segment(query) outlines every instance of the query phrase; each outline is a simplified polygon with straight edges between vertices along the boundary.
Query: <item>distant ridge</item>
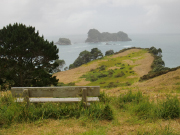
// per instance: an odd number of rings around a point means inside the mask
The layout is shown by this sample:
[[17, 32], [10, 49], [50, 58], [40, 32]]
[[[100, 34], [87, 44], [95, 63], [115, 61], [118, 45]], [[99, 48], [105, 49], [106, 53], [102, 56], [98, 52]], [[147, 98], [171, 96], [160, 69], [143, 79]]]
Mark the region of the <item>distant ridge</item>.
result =
[[94, 29], [90, 29], [88, 32], [88, 38], [84, 41], [87, 42], [102, 42], [117, 41], [132, 41], [128, 36], [127, 34], [121, 31], [120, 31], [116, 33], [112, 33], [106, 32], [100, 33], [98, 30]]

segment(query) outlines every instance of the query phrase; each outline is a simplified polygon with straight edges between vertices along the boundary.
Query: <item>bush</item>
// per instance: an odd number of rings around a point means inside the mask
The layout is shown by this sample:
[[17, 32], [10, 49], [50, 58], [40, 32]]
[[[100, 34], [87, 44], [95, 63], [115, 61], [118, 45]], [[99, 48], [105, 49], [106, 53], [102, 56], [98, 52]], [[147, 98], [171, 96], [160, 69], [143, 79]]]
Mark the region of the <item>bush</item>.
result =
[[110, 101], [110, 96], [109, 98], [107, 94], [104, 93], [106, 92], [102, 92], [102, 94], [101, 92], [99, 98], [100, 102], [107, 103], [111, 102]]
[[90, 81], [94, 82], [95, 81], [99, 79], [95, 76], [93, 75], [92, 75], [90, 77]]
[[138, 105], [133, 108], [133, 112], [135, 112], [139, 118], [144, 119], [151, 118], [149, 117], [154, 118], [153, 110], [154, 112], [153, 108], [154, 110], [154, 105], [149, 102], [148, 100], [144, 100], [143, 102], [139, 102], [139, 104], [136, 104]]
[[100, 73], [98, 76], [98, 78], [107, 77], [107, 74]]
[[111, 82], [105, 87], [110, 88], [117, 87], [118, 86], [115, 82]]
[[102, 71], [106, 69], [106, 67], [107, 66], [103, 65], [99, 67], [98, 66], [99, 71]]
[[124, 95], [120, 95], [119, 98], [119, 103], [135, 102], [138, 103], [144, 99], [142, 95], [142, 92], [138, 91], [138, 92], [133, 94], [131, 90], [129, 91], [128, 92], [128, 93]]
[[108, 75], [111, 76], [112, 76], [114, 72], [111, 68], [109, 71], [108, 69]]
[[114, 54], [114, 51], [113, 50], [109, 50], [105, 52], [105, 56], [108, 56]]
[[180, 115], [180, 103], [177, 97], [171, 97], [173, 98], [167, 97], [167, 100], [161, 103], [160, 104], [158, 108], [157, 113], [159, 116], [160, 117], [165, 119], [169, 119], [169, 118], [173, 119], [174, 118], [178, 118]]
[[114, 76], [117, 77], [121, 77], [125, 75], [126, 74], [122, 71], [116, 75]]
[[113, 113], [110, 107], [108, 106], [110, 105], [106, 105], [104, 109], [103, 115], [102, 118], [108, 120], [112, 120], [113, 118]]

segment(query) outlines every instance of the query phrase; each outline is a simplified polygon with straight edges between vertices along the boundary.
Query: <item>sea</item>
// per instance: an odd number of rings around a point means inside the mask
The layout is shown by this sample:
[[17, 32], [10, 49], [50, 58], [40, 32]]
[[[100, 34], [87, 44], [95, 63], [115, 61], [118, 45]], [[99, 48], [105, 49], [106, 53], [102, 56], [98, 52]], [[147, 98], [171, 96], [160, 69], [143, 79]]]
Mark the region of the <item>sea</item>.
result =
[[66, 36], [60, 35], [62, 36], [45, 37], [48, 41], [52, 41], [57, 42], [59, 38], [69, 38], [71, 41], [72, 45], [58, 45], [56, 44], [59, 50], [59, 59], [63, 59], [66, 63], [65, 67], [69, 67], [70, 63], [71, 65], [79, 55], [79, 53], [85, 50], [89, 51], [93, 48], [98, 48], [105, 56], [105, 52], [109, 50], [114, 50], [114, 52], [117, 52], [125, 48], [135, 47], [148, 48], [152, 47], [153, 46], [157, 48], [161, 48], [162, 50], [162, 58], [165, 63], [165, 67], [173, 68], [174, 67], [180, 66], [180, 34], [128, 34], [129, 38], [133, 39], [131, 40], [133, 41], [123, 41], [113, 42], [109, 42], [107, 43], [111, 45], [106, 45], [106, 42], [94, 43], [85, 43], [86, 38], [87, 40], [87, 35], [85, 34], [83, 35], [64, 35]]

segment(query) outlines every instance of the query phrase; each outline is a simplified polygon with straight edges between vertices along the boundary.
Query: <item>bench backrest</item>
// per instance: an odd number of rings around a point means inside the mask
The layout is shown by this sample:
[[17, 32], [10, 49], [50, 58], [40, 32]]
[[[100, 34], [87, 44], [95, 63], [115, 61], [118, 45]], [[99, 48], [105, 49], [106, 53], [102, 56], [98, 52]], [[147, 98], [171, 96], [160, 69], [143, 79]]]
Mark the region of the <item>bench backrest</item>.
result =
[[19, 97], [23, 96], [23, 91], [24, 89], [28, 89], [29, 97], [53, 97], [57, 98], [70, 97], [81, 97], [82, 95], [82, 89], [85, 88], [87, 89], [87, 96], [92, 97], [96, 97], [100, 95], [100, 87], [98, 86], [67, 86], [65, 87], [12, 87], [11, 90], [13, 96], [15, 97]]

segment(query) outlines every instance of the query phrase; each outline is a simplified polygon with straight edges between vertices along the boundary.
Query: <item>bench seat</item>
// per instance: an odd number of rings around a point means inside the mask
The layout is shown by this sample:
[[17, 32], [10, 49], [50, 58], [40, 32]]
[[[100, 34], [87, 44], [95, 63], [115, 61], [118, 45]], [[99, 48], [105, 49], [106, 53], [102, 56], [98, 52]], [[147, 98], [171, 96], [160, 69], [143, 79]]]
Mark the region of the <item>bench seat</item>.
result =
[[90, 103], [87, 102], [94, 102], [99, 101], [98, 95], [99, 97], [100, 93], [100, 87], [98, 86], [67, 86], [65, 87], [13, 87], [11, 88], [12, 96], [15, 97], [16, 97], [16, 102], [23, 102], [23, 101], [27, 102], [27, 106], [29, 106], [29, 103], [37, 103], [54, 102], [67, 103], [74, 102], [78, 102], [83, 101], [84, 105], [85, 106], [86, 106]]
[[[33, 103], [38, 103], [53, 102], [68, 103], [75, 102], [79, 102], [83, 99], [80, 97], [78, 98], [29, 98], [29, 101]], [[99, 101], [99, 98], [97, 97], [87, 97], [87, 102], [94, 102]], [[18, 98], [17, 97], [16, 102], [23, 102], [24, 100], [24, 98]]]

